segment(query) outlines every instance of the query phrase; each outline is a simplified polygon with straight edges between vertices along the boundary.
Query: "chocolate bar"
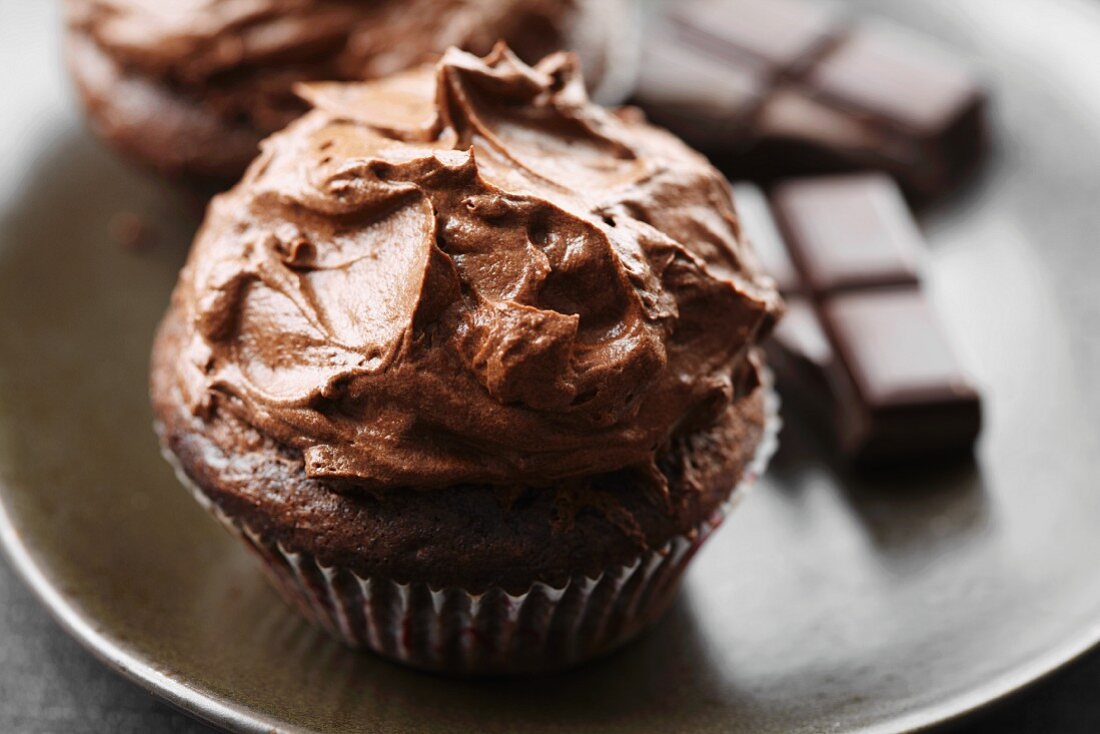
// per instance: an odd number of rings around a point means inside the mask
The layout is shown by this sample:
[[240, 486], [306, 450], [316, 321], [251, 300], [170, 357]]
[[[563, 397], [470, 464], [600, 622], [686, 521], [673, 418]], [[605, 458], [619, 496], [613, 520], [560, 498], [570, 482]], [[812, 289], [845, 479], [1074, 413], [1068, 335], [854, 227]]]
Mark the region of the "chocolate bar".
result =
[[966, 451], [972, 447], [981, 427], [980, 396], [961, 367], [921, 287], [916, 263], [922, 246], [916, 227], [894, 183], [885, 176], [869, 174], [793, 181], [777, 187], [770, 201], [750, 185], [737, 184], [733, 192], [744, 232], [756, 246], [765, 268], [780, 272], [789, 308], [768, 346], [769, 360], [778, 374], [780, 389], [825, 421], [842, 453], [859, 464], [892, 463]]
[[865, 292], [847, 293], [826, 298], [817, 310], [845, 373], [841, 376], [853, 389], [856, 410], [843, 411], [839, 435], [844, 451], [866, 463], [970, 449], [980, 430], [981, 416], [979, 396], [963, 372], [935, 316], [920, 289], [911, 287], [889, 287]]
[[756, 185], [749, 183], [733, 183], [732, 188], [734, 201], [738, 212], [742, 232], [748, 235], [765, 271], [774, 279], [781, 293], [789, 301], [793, 295], [802, 291], [801, 278], [789, 253], [787, 245], [776, 224], [766, 196]]
[[919, 35], [881, 23], [854, 22], [829, 5], [797, 0], [687, 0], [671, 5], [651, 36], [634, 101], [656, 122], [667, 127], [704, 152], [732, 176], [768, 182], [796, 175], [876, 170], [895, 176], [913, 200], [928, 201], [959, 184], [975, 167], [987, 144], [985, 88], [962, 60]]
[[646, 51], [639, 99], [651, 100], [646, 106], [647, 112], [653, 120], [669, 128], [700, 149], [720, 149], [727, 139], [748, 134], [739, 126], [748, 124], [750, 111], [761, 106], [766, 83], [763, 67], [754, 64], [726, 65], [716, 63], [708, 56], [699, 54], [692, 47], [677, 43], [655, 43]]
[[780, 391], [813, 414], [817, 420], [831, 427], [838, 414], [834, 373], [837, 369], [835, 352], [812, 303], [807, 298], [797, 295], [786, 299], [787, 311], [765, 346], [769, 364], [776, 373]]
[[687, 39], [723, 58], [734, 57], [753, 59], [774, 74], [785, 74], [803, 67], [809, 63], [842, 33], [843, 19], [832, 5], [825, 3], [811, 4], [798, 0], [689, 0], [671, 5], [666, 21]]
[[922, 246], [919, 233], [897, 188], [875, 175], [861, 176], [836, 176], [805, 183], [793, 183], [777, 188], [773, 200], [780, 217], [790, 253], [798, 263], [806, 285], [816, 296], [879, 285], [914, 285], [918, 283], [917, 262]]
[[764, 270], [773, 277], [786, 302], [786, 311], [765, 347], [769, 364], [779, 378], [779, 386], [785, 397], [794, 397], [801, 406], [811, 409], [819, 419], [831, 421], [834, 414], [832, 378], [834, 353], [798, 271], [772, 213], [767, 196], [754, 183], [733, 183], [733, 195], [742, 231], [750, 240]]

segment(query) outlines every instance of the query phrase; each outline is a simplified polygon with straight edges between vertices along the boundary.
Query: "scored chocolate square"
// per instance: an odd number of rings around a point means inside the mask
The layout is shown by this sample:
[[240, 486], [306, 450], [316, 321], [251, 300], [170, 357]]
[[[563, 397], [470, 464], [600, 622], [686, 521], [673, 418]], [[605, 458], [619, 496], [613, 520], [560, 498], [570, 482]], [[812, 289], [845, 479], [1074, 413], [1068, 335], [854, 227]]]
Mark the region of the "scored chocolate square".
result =
[[857, 408], [839, 412], [838, 434], [844, 450], [865, 462], [876, 462], [904, 457], [950, 452], [971, 446], [981, 428], [980, 398], [959, 364], [939, 322], [919, 288], [899, 287], [834, 295], [821, 302], [818, 312], [841, 364], [856, 394], [854, 404]]
[[777, 227], [766, 196], [757, 186], [749, 183], [734, 183], [732, 188], [735, 205], [742, 231], [747, 235], [764, 269], [776, 282], [777, 287], [785, 297], [802, 291], [802, 282], [788, 251], [787, 246]]
[[646, 113], [653, 122], [673, 130], [690, 144], [703, 148], [719, 144], [751, 123], [751, 119], [763, 102], [769, 86], [765, 68], [760, 64], [746, 60], [736, 65], [717, 65], [677, 40], [670, 31], [653, 38], [641, 62], [642, 67], [635, 96], [639, 100], [646, 100]]
[[824, 2], [813, 5], [797, 0], [683, 0], [669, 6], [668, 20], [687, 38], [718, 54], [744, 56], [765, 65], [773, 74], [801, 69], [833, 41], [843, 28], [842, 17], [833, 5]]
[[[665, 21], [658, 23], [655, 46], [675, 44], [694, 62], [674, 70], [652, 58], [645, 64], [635, 101], [655, 119], [700, 148], [728, 172], [762, 181], [800, 175], [877, 169], [897, 178], [912, 199], [926, 202], [959, 184], [975, 167], [987, 145], [986, 88], [963, 59], [918, 34], [883, 23], [854, 23], [828, 5], [800, 0], [691, 0], [669, 4]], [[751, 101], [730, 114], [717, 105], [707, 104], [711, 87], [720, 89], [723, 76], [752, 79]], [[654, 73], [666, 79], [656, 86], [647, 80]], [[700, 71], [709, 65], [718, 71]]]
[[831, 430], [835, 430], [839, 416], [846, 412], [847, 406], [839, 403], [844, 392], [838, 388], [838, 370], [843, 369], [836, 361], [836, 354], [811, 301], [803, 296], [796, 295], [786, 300], [786, 311], [765, 347], [768, 363], [776, 373], [779, 387], [785, 398], [794, 396], [800, 405], [812, 411], [818, 420], [825, 423]]
[[767, 345], [769, 362], [777, 373], [780, 389], [822, 419], [845, 457], [862, 464], [893, 463], [970, 450], [981, 428], [980, 397], [957, 360], [942, 326], [921, 289], [915, 254], [923, 248], [919, 233], [892, 180], [877, 175], [803, 179], [780, 186], [771, 201], [752, 184], [737, 184], [732, 188], [743, 232], [756, 249], [764, 269], [774, 274], [788, 300], [788, 311]]
[[946, 121], [962, 119], [982, 100], [983, 93], [974, 76], [954, 57], [932, 43], [884, 24], [861, 24], [854, 27], [842, 42], [807, 73], [804, 80], [806, 86], [843, 108], [873, 116], [885, 126], [896, 127], [921, 139], [933, 138], [941, 134]]
[[799, 264], [806, 284], [813, 293], [819, 295], [854, 289], [886, 285], [916, 284], [918, 260], [922, 246], [919, 233], [896, 186], [886, 177], [875, 173], [788, 182], [777, 187], [773, 195], [774, 206], [794, 261]]

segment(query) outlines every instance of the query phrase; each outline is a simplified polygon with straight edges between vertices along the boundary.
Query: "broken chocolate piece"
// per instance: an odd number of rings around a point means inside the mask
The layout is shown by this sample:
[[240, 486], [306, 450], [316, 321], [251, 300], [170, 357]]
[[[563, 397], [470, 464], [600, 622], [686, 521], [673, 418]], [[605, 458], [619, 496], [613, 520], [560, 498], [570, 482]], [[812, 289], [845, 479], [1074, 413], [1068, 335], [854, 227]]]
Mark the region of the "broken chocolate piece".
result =
[[809, 410], [820, 421], [831, 427], [838, 410], [833, 382], [836, 378], [835, 354], [812, 304], [805, 298], [796, 296], [786, 301], [787, 310], [766, 345], [768, 363], [776, 373], [783, 396], [794, 398], [798, 405]]
[[[940, 323], [921, 290], [914, 256], [922, 247], [916, 227], [891, 180], [876, 176], [850, 176], [794, 181], [779, 188], [768, 208], [766, 198], [752, 184], [738, 184], [733, 188], [742, 226], [750, 241], [758, 243], [765, 269], [788, 273], [799, 281], [787, 288], [787, 313], [767, 345], [769, 362], [777, 374], [780, 389], [826, 426], [842, 453], [857, 464], [884, 464], [968, 451], [982, 427], [980, 397], [956, 359]], [[801, 255], [792, 261], [773, 250], [786, 248]], [[794, 238], [775, 237], [790, 232]]]
[[757, 186], [747, 183], [738, 183], [733, 185], [734, 201], [742, 229], [747, 235], [766, 273], [774, 279], [781, 293], [785, 296], [801, 291], [802, 287], [801, 279], [788, 251], [787, 245], [777, 228], [766, 196]]
[[842, 30], [841, 18], [832, 5], [825, 3], [811, 5], [799, 0], [694, 0], [675, 4], [669, 11], [668, 20], [684, 37], [723, 56], [734, 55], [756, 60], [776, 73], [785, 73], [802, 67], [831, 42]]
[[[920, 35], [881, 23], [852, 23], [826, 5], [794, 0], [688, 0], [673, 6], [651, 40], [635, 101], [660, 124], [665, 125], [708, 154], [729, 173], [765, 182], [796, 175], [878, 170], [896, 177], [913, 200], [927, 201], [960, 183], [974, 168], [986, 146], [986, 90], [963, 60]], [[723, 76], [752, 81], [752, 91], [733, 105], [710, 104]], [[682, 58], [678, 70], [659, 60], [674, 54]], [[699, 71], [709, 65], [717, 71]]]
[[921, 248], [920, 235], [895, 184], [883, 175], [863, 174], [791, 182], [777, 187], [773, 196], [774, 206], [791, 255], [798, 264], [806, 284], [816, 296], [847, 290], [889, 285], [918, 284], [917, 262]]
[[751, 116], [761, 105], [768, 88], [766, 71], [762, 65], [746, 61], [738, 65], [720, 65], [670, 37], [655, 39], [644, 56], [636, 94], [640, 98], [650, 100], [646, 112], [652, 121], [675, 131], [690, 144], [703, 149], [726, 145], [729, 138], [747, 134], [746, 127], [752, 123]]
[[958, 363], [938, 321], [918, 287], [900, 287], [830, 296], [819, 304], [819, 313], [836, 353], [835, 369], [842, 369], [855, 394], [842, 400], [842, 409], [837, 411], [838, 438], [844, 452], [866, 464], [957, 451], [971, 447], [981, 428], [980, 398]]
[[963, 118], [976, 103], [980, 90], [973, 77], [957, 59], [940, 49], [898, 29], [877, 24], [863, 24], [856, 27], [805, 76], [805, 85], [846, 109], [873, 116], [885, 124], [895, 126], [921, 140], [933, 138], [941, 134], [945, 121]]

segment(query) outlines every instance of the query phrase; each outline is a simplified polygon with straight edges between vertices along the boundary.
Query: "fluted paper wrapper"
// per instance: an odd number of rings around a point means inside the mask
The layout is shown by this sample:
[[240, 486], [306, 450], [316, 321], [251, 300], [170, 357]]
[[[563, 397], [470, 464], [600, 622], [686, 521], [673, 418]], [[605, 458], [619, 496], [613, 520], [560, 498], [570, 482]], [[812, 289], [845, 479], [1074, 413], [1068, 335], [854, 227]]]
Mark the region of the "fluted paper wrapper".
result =
[[765, 469], [777, 445], [779, 427], [778, 398], [768, 386], [764, 435], [755, 455], [729, 500], [690, 533], [674, 536], [660, 548], [641, 554], [628, 564], [609, 568], [595, 577], [576, 576], [559, 588], [538, 581], [522, 594], [511, 594], [497, 587], [475, 594], [459, 588], [433, 589], [423, 583], [402, 583], [386, 578], [364, 578], [345, 568], [325, 566], [312, 556], [266, 540], [241, 521], [227, 516], [187, 477], [172, 454], [165, 452], [182, 482], [202, 504], [261, 559], [269, 579], [284, 598], [310, 620], [353, 648], [365, 648], [409, 666], [454, 674], [479, 675], [529, 673], [566, 668], [613, 650], [659, 619], [673, 601], [688, 562]]

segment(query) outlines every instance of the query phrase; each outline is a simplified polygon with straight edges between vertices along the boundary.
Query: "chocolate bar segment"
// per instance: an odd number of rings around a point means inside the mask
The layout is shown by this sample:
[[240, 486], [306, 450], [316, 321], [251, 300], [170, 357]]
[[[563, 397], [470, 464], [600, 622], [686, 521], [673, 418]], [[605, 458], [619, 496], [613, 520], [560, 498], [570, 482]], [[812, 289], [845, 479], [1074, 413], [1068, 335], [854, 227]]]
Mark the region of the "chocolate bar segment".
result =
[[763, 103], [769, 87], [764, 67], [747, 61], [734, 65], [719, 65], [680, 42], [670, 30], [652, 39], [642, 59], [636, 98], [646, 101], [646, 113], [653, 122], [673, 130], [691, 145], [701, 149], [722, 148], [733, 138], [746, 135], [753, 116]]
[[855, 394], [843, 398], [843, 408], [837, 412], [838, 439], [844, 452], [867, 464], [951, 452], [971, 447], [981, 428], [980, 398], [959, 365], [939, 323], [919, 288], [904, 287], [830, 296], [820, 304], [819, 314], [838, 357], [834, 369], [844, 369], [844, 375], [837, 375], [834, 384], [850, 384]]
[[797, 0], [684, 0], [670, 5], [668, 20], [686, 39], [723, 56], [733, 55], [751, 59], [766, 66], [773, 73], [783, 73], [801, 68], [811, 61], [816, 54], [829, 45], [842, 30], [842, 21], [834, 6], [823, 2], [813, 5]]
[[[635, 100], [657, 123], [665, 125], [701, 149], [729, 173], [763, 182], [799, 175], [875, 170], [894, 176], [918, 203], [935, 198], [964, 180], [976, 166], [987, 145], [986, 90], [964, 61], [922, 36], [882, 23], [853, 23], [824, 6], [802, 0], [695, 0], [672, 4], [651, 48], [677, 45], [684, 56], [695, 58], [690, 67], [714, 66], [719, 72], [676, 71], [656, 60], [663, 52], [650, 53]], [[753, 78], [752, 93], [735, 106], [707, 105], [717, 84], [703, 80], [721, 78], [722, 72], [732, 78]], [[666, 77], [660, 85], [648, 81], [654, 73]]]
[[[987, 143], [985, 111], [987, 93], [963, 61], [926, 39], [884, 24], [863, 24], [857, 26], [805, 76], [804, 87], [825, 105], [841, 110], [863, 121], [881, 139], [883, 168], [905, 182], [908, 188], [927, 198], [963, 179], [975, 167]], [[869, 146], [849, 154], [853, 163], [872, 160], [878, 153]]]
[[834, 385], [839, 367], [830, 341], [822, 326], [812, 303], [804, 297], [796, 296], [786, 301], [786, 311], [766, 345], [768, 362], [778, 376], [779, 388], [785, 397], [793, 397], [802, 407], [807, 408], [831, 428], [841, 407], [836, 400], [837, 390]]
[[[899, 240], [910, 253], [922, 248], [916, 228], [892, 181], [875, 175], [795, 181], [781, 188], [770, 203], [752, 184], [735, 184], [734, 195], [744, 232], [752, 243], [767, 243], [760, 254], [766, 269], [782, 271], [793, 261], [765, 252], [772, 247], [795, 249], [781, 234], [792, 231], [814, 244], [802, 246], [815, 264], [825, 263], [813, 282], [847, 284], [843, 287], [807, 288], [806, 267], [795, 267], [792, 277], [799, 281], [787, 288], [788, 310], [766, 347], [781, 391], [826, 427], [844, 456], [859, 464], [899, 463], [970, 450], [981, 428], [981, 399], [956, 359], [941, 325], [922, 291], [913, 258], [898, 258]], [[857, 248], [843, 244], [852, 232], [863, 233]], [[829, 262], [833, 238], [842, 257]], [[886, 263], [890, 267], [868, 267], [868, 263]], [[779, 222], [767, 220], [773, 211]]]
[[805, 85], [841, 108], [874, 117], [884, 125], [914, 136], [921, 141], [941, 136], [946, 122], [965, 118], [980, 100], [982, 92], [974, 78], [957, 60], [935, 46], [897, 29], [881, 25], [862, 24], [857, 26], [805, 76]]
[[846, 290], [892, 285], [918, 284], [917, 265], [922, 246], [917, 228], [895, 184], [883, 175], [863, 174], [797, 181], [778, 186], [773, 195], [775, 210], [790, 251], [812, 293], [819, 296]]
[[743, 231], [749, 238], [764, 270], [774, 279], [781, 293], [788, 297], [802, 290], [802, 282], [790, 255], [786, 244], [776, 225], [767, 197], [757, 186], [749, 183], [737, 183], [732, 186], [735, 205]]

